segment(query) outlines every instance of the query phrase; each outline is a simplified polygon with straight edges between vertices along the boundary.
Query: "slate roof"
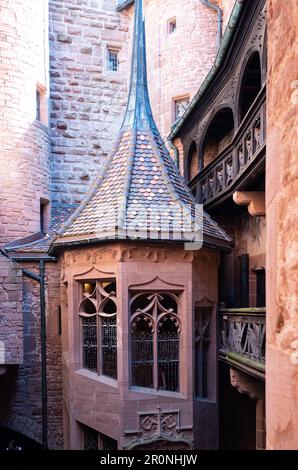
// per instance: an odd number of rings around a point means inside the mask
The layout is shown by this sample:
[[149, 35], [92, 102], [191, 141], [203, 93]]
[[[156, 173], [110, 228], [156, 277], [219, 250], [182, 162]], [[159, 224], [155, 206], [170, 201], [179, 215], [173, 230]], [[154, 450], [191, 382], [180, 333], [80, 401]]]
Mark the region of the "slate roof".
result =
[[[134, 239], [147, 240], [151, 238], [178, 241], [193, 241], [195, 231], [202, 221], [202, 216], [197, 212], [194, 199], [165, 146], [154, 121], [151, 109], [147, 84], [145, 30], [142, 0], [136, 0], [130, 88], [126, 112], [117, 143], [105, 171], [94, 183], [87, 197], [57, 233], [53, 246], [70, 243], [77, 239], [83, 242], [107, 239]], [[217, 240], [218, 244], [222, 242], [229, 243], [232, 239], [204, 212], [203, 221], [204, 236]]]

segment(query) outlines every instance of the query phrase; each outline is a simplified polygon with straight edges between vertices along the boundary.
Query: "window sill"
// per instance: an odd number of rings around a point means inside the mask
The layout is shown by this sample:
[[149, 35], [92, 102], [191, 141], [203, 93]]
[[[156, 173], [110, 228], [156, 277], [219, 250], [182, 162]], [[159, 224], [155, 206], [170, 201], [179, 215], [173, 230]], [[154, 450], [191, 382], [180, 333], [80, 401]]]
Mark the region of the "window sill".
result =
[[90, 371], [86, 369], [80, 369], [76, 371], [76, 373], [90, 379], [95, 380], [106, 385], [111, 386], [117, 389], [118, 389], [118, 384], [117, 380], [111, 378], [106, 376], [100, 375], [97, 374], [97, 373]]
[[134, 386], [133, 386], [129, 388], [130, 393], [131, 392], [135, 392], [139, 393], [148, 394], [156, 396], [160, 396], [169, 397], [175, 398], [186, 399], [184, 395], [180, 392], [173, 392], [169, 391], [157, 390], [149, 388]]

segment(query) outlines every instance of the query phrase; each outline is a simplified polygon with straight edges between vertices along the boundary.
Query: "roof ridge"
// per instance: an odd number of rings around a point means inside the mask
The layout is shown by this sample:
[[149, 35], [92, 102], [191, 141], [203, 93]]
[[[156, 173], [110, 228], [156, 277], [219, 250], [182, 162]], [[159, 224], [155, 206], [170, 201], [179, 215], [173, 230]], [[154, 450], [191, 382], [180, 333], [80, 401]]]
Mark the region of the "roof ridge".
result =
[[127, 164], [125, 177], [125, 181], [123, 189], [123, 194], [121, 198], [121, 201], [118, 214], [118, 227], [115, 228], [121, 229], [124, 228], [125, 223], [125, 218], [127, 206], [129, 191], [131, 183], [132, 175], [132, 170], [134, 162], [134, 156], [136, 147], [137, 137], [137, 131], [133, 130], [132, 136], [132, 140], [129, 158], [127, 160]]

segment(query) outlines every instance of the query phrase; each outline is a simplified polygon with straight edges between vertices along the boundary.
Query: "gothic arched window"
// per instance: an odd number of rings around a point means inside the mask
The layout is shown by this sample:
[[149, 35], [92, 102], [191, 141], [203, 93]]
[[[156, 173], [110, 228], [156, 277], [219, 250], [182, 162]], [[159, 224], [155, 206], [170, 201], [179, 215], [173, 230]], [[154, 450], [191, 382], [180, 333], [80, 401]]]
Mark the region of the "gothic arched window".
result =
[[117, 379], [117, 310], [116, 283], [113, 279], [112, 281], [106, 281], [86, 282], [82, 283], [82, 299], [79, 306], [79, 315], [81, 319], [82, 333], [82, 362], [83, 368], [96, 372], [100, 374]]
[[130, 305], [131, 325], [131, 384], [134, 386], [153, 388], [157, 390], [179, 391], [179, 340], [180, 322], [178, 314], [179, 297], [175, 294], [170, 292], [149, 292], [147, 293], [137, 293], [132, 296]]

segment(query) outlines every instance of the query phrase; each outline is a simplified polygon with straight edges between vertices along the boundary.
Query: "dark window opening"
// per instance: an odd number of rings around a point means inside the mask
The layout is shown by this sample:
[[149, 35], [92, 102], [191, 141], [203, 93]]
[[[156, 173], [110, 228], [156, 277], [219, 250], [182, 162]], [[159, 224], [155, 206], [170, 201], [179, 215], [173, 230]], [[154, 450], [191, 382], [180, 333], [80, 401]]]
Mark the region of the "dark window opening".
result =
[[192, 142], [191, 146], [190, 147], [188, 156], [189, 174], [189, 179], [190, 181], [197, 175], [199, 171], [199, 167], [198, 154], [197, 147], [195, 142]]
[[240, 261], [240, 307], [245, 308], [245, 307], [249, 307], [249, 256], [248, 254], [244, 254], [239, 257]]
[[96, 372], [97, 370], [97, 320], [95, 316], [88, 318], [86, 317], [82, 319], [83, 339], [83, 368]]
[[234, 119], [232, 110], [229, 108], [224, 108], [217, 113], [211, 122], [208, 129], [203, 143], [202, 150], [202, 159], [203, 167], [205, 167], [213, 161], [219, 153], [221, 153], [230, 143], [233, 137], [234, 125]]
[[118, 449], [118, 445], [117, 441], [108, 436], [97, 431], [87, 426], [83, 426], [84, 434], [84, 450], [103, 450], [114, 451]]
[[209, 394], [209, 382], [208, 378], [209, 370], [208, 371], [209, 363], [209, 351], [211, 339], [211, 333], [210, 328], [212, 308], [208, 307], [197, 307], [195, 310], [195, 395], [199, 398], [208, 398]]
[[143, 387], [153, 388], [154, 384], [153, 379], [153, 333], [149, 324], [144, 318], [138, 318], [138, 320], [132, 324], [131, 341], [131, 353], [132, 375], [132, 385]]
[[49, 201], [48, 201], [45, 199], [41, 199], [40, 202], [40, 232], [43, 234], [47, 233], [49, 216]]
[[57, 324], [57, 330], [58, 336], [61, 336], [62, 332], [62, 319], [61, 306], [58, 307]]
[[95, 430], [87, 426], [84, 426], [84, 450], [98, 450], [98, 435], [99, 433]]
[[168, 21], [168, 34], [170, 34], [174, 32], [177, 28], [176, 18], [173, 18]]
[[256, 272], [256, 289], [257, 297], [256, 301], [257, 303], [257, 307], [265, 307], [266, 305], [266, 286], [265, 273], [265, 269], [258, 269]]
[[261, 89], [261, 70], [260, 57], [258, 52], [253, 53], [248, 62], [245, 71], [243, 75], [240, 93], [240, 100], [239, 104], [240, 108], [240, 120], [242, 121], [244, 117], [247, 113], [257, 96]]
[[37, 88], [36, 93], [36, 120], [40, 121], [41, 119], [41, 95], [39, 90]]
[[190, 101], [190, 97], [188, 96], [185, 97], [174, 99], [174, 113], [173, 120], [176, 121], [176, 120], [181, 118], [188, 106]]
[[117, 50], [108, 48], [107, 54], [108, 53], [107, 63], [107, 67], [109, 71], [118, 71], [119, 67], [119, 60], [118, 55], [119, 57], [119, 51]]
[[177, 391], [179, 390], [179, 338], [177, 326], [170, 318], [167, 317], [160, 325], [158, 333], [158, 387], [160, 390]]
[[102, 375], [116, 379], [117, 377], [117, 317], [116, 294], [116, 283], [113, 281], [86, 282], [81, 283], [81, 301], [79, 307], [79, 314], [81, 318], [82, 326], [82, 363], [83, 368], [87, 369]]
[[116, 318], [115, 316], [111, 318], [102, 317], [101, 321], [102, 335], [102, 369], [103, 367], [102, 374], [117, 379], [117, 331]]

